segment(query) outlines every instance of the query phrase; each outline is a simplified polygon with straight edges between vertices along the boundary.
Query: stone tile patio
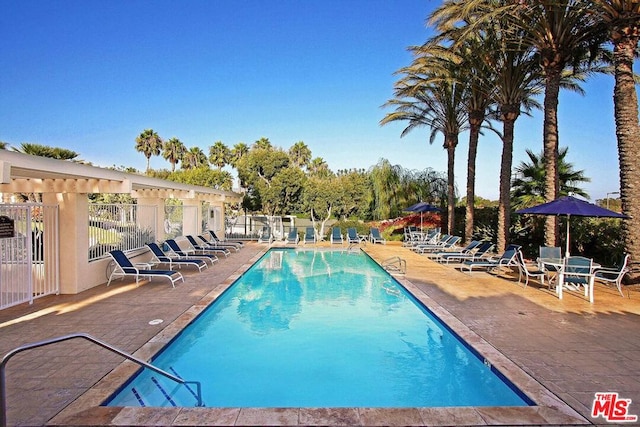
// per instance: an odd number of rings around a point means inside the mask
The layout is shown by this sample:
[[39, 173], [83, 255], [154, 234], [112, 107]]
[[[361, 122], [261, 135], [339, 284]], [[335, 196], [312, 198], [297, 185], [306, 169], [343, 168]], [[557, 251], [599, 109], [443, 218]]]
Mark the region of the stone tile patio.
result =
[[[525, 288], [510, 276], [498, 277], [484, 273], [464, 274], [450, 266], [440, 265], [395, 244], [367, 245], [364, 249], [379, 262], [398, 255], [407, 260], [407, 275], [398, 279], [440, 316], [446, 316], [449, 325], [458, 323], [469, 330], [465, 339], [483, 348], [512, 375], [536, 388], [543, 386], [551, 392], [540, 391], [540, 398], [548, 401], [537, 407], [513, 409], [505, 408], [337, 408], [270, 409], [234, 408], [112, 408], [95, 406], [95, 402], [136, 369], [130, 362], [122, 364], [123, 358], [81, 340], [76, 340], [23, 352], [11, 359], [7, 366], [8, 425], [258, 425], [441, 425], [530, 424], [541, 425], [606, 423], [603, 418], [591, 419], [590, 412], [595, 392], [614, 391], [631, 400], [630, 413], [640, 415], [640, 291], [631, 291], [631, 298], [622, 298], [615, 289], [596, 286], [594, 305], [576, 293], [566, 293], [562, 301], [546, 288], [534, 285]], [[85, 332], [139, 357], [148, 358], [229, 284], [265, 249], [265, 245], [252, 244], [202, 273], [183, 269], [187, 281], [173, 289], [158, 279], [138, 286], [128, 280], [94, 288], [77, 295], [52, 296], [38, 300], [31, 306], [23, 305], [0, 311], [0, 351], [3, 355], [17, 346], [76, 332]], [[163, 319], [161, 324], [149, 325], [154, 319]], [[555, 405], [558, 398], [569, 406]]]

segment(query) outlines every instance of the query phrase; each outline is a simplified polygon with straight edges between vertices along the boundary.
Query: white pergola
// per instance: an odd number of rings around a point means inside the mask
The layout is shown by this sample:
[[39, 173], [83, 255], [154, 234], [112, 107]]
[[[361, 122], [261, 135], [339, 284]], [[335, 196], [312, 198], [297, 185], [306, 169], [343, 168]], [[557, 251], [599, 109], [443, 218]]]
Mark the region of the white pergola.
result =
[[[105, 282], [104, 275], [106, 260], [92, 262], [88, 261], [89, 233], [88, 206], [89, 202], [88, 195], [94, 193], [130, 194], [139, 204], [157, 206], [161, 213], [167, 198], [180, 199], [184, 206], [201, 206], [204, 202], [216, 208], [224, 215], [224, 203], [239, 203], [243, 196], [237, 193], [199, 186], [185, 184], [83, 164], [29, 155], [6, 150], [0, 150], [0, 192], [3, 196], [3, 202], [8, 203], [13, 193], [41, 193], [43, 204], [59, 206], [59, 235], [64, 237], [60, 239], [60, 252], [64, 254], [66, 259], [77, 261], [61, 263], [60, 274], [61, 293], [76, 293]], [[201, 209], [196, 209], [199, 217], [195, 223], [184, 223], [184, 234], [196, 234], [201, 231], [197, 229], [201, 223]], [[157, 230], [163, 230], [162, 218], [158, 218]], [[218, 233], [224, 233], [224, 230], [214, 230]]]

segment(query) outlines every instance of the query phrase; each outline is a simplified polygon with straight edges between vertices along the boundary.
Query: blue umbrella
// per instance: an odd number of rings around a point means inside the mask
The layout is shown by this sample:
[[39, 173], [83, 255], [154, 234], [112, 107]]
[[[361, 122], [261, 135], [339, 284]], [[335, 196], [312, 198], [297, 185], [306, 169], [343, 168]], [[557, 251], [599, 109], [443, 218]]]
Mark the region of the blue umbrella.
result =
[[563, 196], [553, 201], [532, 207], [519, 210], [514, 213], [519, 214], [559, 215], [567, 216], [566, 256], [569, 256], [569, 246], [570, 236], [569, 225], [571, 216], [596, 217], [629, 218], [626, 215], [600, 207], [596, 205], [576, 198], [571, 196]]
[[429, 204], [425, 202], [420, 202], [404, 209], [404, 211], [413, 212], [419, 212], [421, 215], [421, 229], [422, 227], [422, 213], [427, 212], [439, 212], [440, 210], [439, 208], [433, 205]]

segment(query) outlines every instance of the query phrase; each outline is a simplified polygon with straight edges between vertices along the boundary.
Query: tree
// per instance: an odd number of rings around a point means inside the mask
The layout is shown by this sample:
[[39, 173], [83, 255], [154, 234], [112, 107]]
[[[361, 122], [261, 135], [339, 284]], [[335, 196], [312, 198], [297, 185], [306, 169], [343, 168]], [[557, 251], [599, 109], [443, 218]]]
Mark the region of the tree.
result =
[[207, 157], [200, 147], [193, 147], [185, 152], [181, 165], [183, 169], [187, 169], [198, 168], [202, 166], [208, 166], [208, 162]]
[[324, 159], [320, 157], [316, 157], [311, 160], [308, 166], [308, 172], [309, 176], [323, 177], [327, 177], [332, 175], [332, 173], [328, 166], [328, 165]]
[[235, 145], [232, 149], [230, 155], [229, 163], [235, 168], [237, 168], [237, 164], [244, 156], [248, 154], [250, 148], [244, 143], [240, 142]]
[[23, 143], [18, 147], [12, 147], [13, 151], [31, 155], [56, 159], [61, 160], [72, 160], [76, 162], [82, 162], [76, 158], [80, 155], [74, 151], [63, 148], [55, 147], [32, 143]]
[[[512, 18], [512, 22], [521, 30], [516, 32], [517, 36], [522, 38], [524, 42], [534, 47], [538, 55], [544, 78], [544, 105], [543, 142], [546, 172], [545, 177], [545, 201], [550, 202], [559, 196], [559, 160], [558, 115], [559, 93], [568, 68], [578, 71], [585, 63], [590, 64], [585, 58], [590, 53], [597, 52], [604, 41], [602, 29], [597, 23], [597, 17], [588, 1], [578, 0], [540, 0], [531, 2], [519, 2], [508, 16]], [[557, 246], [557, 216], [548, 216], [546, 221], [545, 236], [545, 245]]]
[[136, 139], [136, 145], [135, 147], [136, 151], [143, 153], [147, 160], [146, 172], [150, 172], [150, 160], [151, 156], [158, 155], [160, 154], [163, 145], [163, 141], [157, 133], [151, 129], [145, 129]]
[[504, 28], [505, 20], [498, 20], [490, 23], [482, 29], [488, 35], [485, 39], [488, 54], [485, 59], [496, 75], [496, 89], [493, 95], [493, 100], [497, 105], [499, 119], [503, 122], [502, 139], [503, 146], [501, 157], [497, 234], [496, 248], [498, 252], [504, 251], [510, 239], [509, 233], [511, 212], [510, 199], [511, 178], [515, 123], [519, 116], [523, 113], [528, 113], [531, 109], [539, 106], [534, 97], [541, 92], [540, 75], [537, 59], [531, 47], [522, 43]]
[[468, 95], [468, 85], [460, 83], [463, 79], [457, 74], [461, 70], [448, 60], [448, 52], [440, 46], [430, 46], [429, 49], [421, 48], [413, 48], [415, 58], [411, 65], [399, 71], [404, 75], [395, 85], [394, 98], [386, 103], [386, 107], [394, 107], [395, 111], [386, 115], [380, 123], [384, 125], [394, 121], [406, 121], [409, 125], [401, 132], [401, 138], [417, 127], [427, 126], [431, 130], [429, 143], [433, 143], [437, 135], [441, 133], [444, 137], [444, 147], [447, 151], [448, 159], [447, 177], [448, 195], [447, 207], [448, 211], [447, 233], [452, 234], [455, 221], [455, 183], [454, 170], [455, 154], [459, 133], [465, 130], [467, 122], [467, 111], [465, 107], [465, 100]]
[[174, 172], [176, 164], [183, 159], [186, 151], [186, 147], [178, 138], [174, 137], [166, 141], [163, 146], [163, 158], [167, 160], [171, 163], [172, 167], [171, 171]]
[[[522, 161], [515, 169], [516, 178], [512, 181], [512, 199], [514, 209], [521, 209], [537, 205], [545, 202], [544, 194], [546, 182], [546, 173], [544, 152], [537, 156], [532, 150], [527, 150], [527, 155], [529, 158], [529, 162]], [[559, 184], [559, 196], [563, 196], [573, 194], [588, 198], [588, 194], [578, 185], [587, 182], [591, 180], [585, 176], [583, 170], [575, 170], [573, 164], [566, 161], [566, 157], [568, 152], [568, 147], [564, 147], [559, 150], [558, 166]]]
[[372, 193], [372, 200], [373, 206], [371, 210], [372, 214], [374, 220], [387, 219], [397, 215], [398, 198], [401, 185], [402, 168], [398, 165], [393, 165], [386, 159], [381, 159], [378, 164], [372, 167], [369, 171]]
[[193, 168], [183, 169], [173, 172], [166, 177], [166, 179], [187, 184], [203, 186], [227, 191], [231, 191], [233, 182], [233, 177], [228, 171], [220, 170], [212, 170], [206, 165]]
[[231, 155], [229, 148], [221, 141], [216, 141], [213, 146], [209, 147], [209, 162], [220, 170], [229, 163]]
[[[304, 205], [309, 212], [313, 227], [316, 233], [316, 238], [321, 239], [325, 234], [325, 227], [327, 222], [332, 216], [334, 207], [338, 203], [340, 196], [336, 190], [337, 186], [337, 178], [334, 176], [320, 176], [316, 175], [309, 178], [305, 187], [303, 195]], [[320, 228], [315, 224], [320, 220]]]
[[[240, 159], [237, 164], [238, 176], [242, 187], [247, 189], [247, 193], [252, 199], [251, 204], [259, 210], [264, 209], [267, 214], [273, 215], [279, 212], [279, 206], [275, 204], [271, 198], [270, 188], [274, 180], [280, 172], [288, 168], [290, 164], [290, 160], [288, 154], [282, 150], [271, 147], [267, 148], [261, 148], [255, 144], [249, 151], [247, 155]], [[265, 198], [267, 197], [265, 206]]]
[[272, 149], [273, 147], [271, 143], [268, 138], [262, 136], [259, 140], [255, 141], [254, 146], [255, 148], [268, 149]]
[[[620, 167], [620, 189], [623, 213], [630, 217], [622, 222], [625, 250], [635, 262], [640, 260], [640, 189], [637, 184], [640, 180], [640, 171], [637, 166], [640, 162], [640, 129], [637, 92], [634, 81], [633, 64], [637, 53], [640, 36], [640, 3], [636, 0], [593, 0], [589, 2], [597, 12], [600, 20], [607, 30], [609, 38], [613, 46], [613, 56], [615, 83], [614, 88], [614, 110]], [[636, 273], [633, 280], [637, 279]]]
[[308, 147], [303, 141], [299, 141], [292, 146], [289, 150], [289, 155], [294, 165], [300, 168], [306, 167], [309, 163], [311, 159], [311, 151]]

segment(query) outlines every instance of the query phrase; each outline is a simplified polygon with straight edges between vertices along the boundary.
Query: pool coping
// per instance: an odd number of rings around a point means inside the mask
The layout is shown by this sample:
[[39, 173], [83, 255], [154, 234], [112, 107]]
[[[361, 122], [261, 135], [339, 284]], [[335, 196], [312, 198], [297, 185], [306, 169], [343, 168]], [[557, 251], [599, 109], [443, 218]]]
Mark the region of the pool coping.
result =
[[[424, 305], [515, 386], [535, 402], [535, 406], [515, 407], [455, 407], [433, 408], [205, 408], [111, 407], [99, 406], [139, 370], [139, 366], [129, 361], [123, 362], [49, 421], [47, 425], [187, 425], [503, 425], [529, 425], [534, 424], [575, 425], [591, 423], [450, 313], [403, 276], [392, 274], [395, 279], [417, 300]], [[171, 342], [175, 337], [268, 251], [269, 247], [265, 247], [228, 277], [136, 351], [133, 355], [144, 360], [149, 360]], [[308, 248], [306, 250], [345, 250], [344, 248]], [[376, 263], [381, 264], [375, 257], [367, 253]]]

